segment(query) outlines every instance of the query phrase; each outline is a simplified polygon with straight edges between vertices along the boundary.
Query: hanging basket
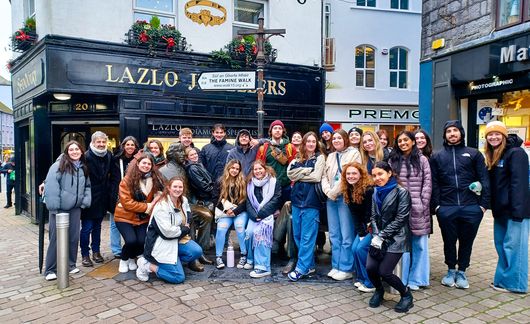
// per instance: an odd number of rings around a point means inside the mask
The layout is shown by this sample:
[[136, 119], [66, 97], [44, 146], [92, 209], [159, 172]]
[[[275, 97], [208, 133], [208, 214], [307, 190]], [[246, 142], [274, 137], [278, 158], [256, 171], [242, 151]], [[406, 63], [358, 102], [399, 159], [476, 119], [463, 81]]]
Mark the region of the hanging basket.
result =
[[22, 30], [18, 30], [12, 37], [12, 41], [11, 46], [12, 51], [19, 52], [21, 53], [26, 51], [30, 49], [36, 43], [38, 39], [38, 34], [37, 36], [36, 32], [30, 31], [26, 32]]

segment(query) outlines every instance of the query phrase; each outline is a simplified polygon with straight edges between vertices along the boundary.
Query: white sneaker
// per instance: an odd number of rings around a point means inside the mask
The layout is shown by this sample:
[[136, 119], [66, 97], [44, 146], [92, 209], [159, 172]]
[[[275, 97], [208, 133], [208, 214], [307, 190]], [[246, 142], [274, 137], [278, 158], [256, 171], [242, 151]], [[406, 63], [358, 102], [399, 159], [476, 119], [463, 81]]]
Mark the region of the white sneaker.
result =
[[332, 269], [332, 270], [328, 272], [327, 276], [332, 278], [337, 272], [340, 272], [336, 269]]
[[361, 283], [359, 287], [358, 286], [358, 290], [362, 292], [369, 293], [373, 292], [377, 289], [373, 288], [370, 288]]
[[149, 267], [150, 263], [142, 257], [138, 258], [137, 263], [136, 275], [139, 280], [144, 282], [148, 281], [149, 277]]
[[71, 274], [76, 274], [80, 272], [80, 269], [76, 267], [76, 268], [73, 269], [68, 272]]
[[332, 279], [339, 281], [341, 281], [353, 278], [353, 276], [351, 272], [349, 272], [337, 271], [332, 277]]
[[120, 260], [119, 267], [119, 269], [118, 269], [120, 273], [127, 273], [129, 270], [129, 260]]
[[57, 278], [56, 274], [54, 273], [49, 273], [49, 274], [45, 276], [45, 280], [49, 281], [56, 280]]
[[362, 283], [357, 281], [355, 283], [354, 281], [354, 286], [358, 288], [362, 285]]
[[253, 267], [253, 264], [249, 263], [247, 263], [242, 267], [246, 270], [250, 270], [253, 269], [254, 265]]
[[138, 270], [136, 269], [138, 268], [135, 260], [133, 259], [129, 259], [128, 262], [128, 269], [132, 271]]
[[261, 278], [266, 276], [270, 276], [271, 274], [271, 272], [269, 271], [258, 269], [256, 269], [250, 272], [250, 277], [255, 278]]

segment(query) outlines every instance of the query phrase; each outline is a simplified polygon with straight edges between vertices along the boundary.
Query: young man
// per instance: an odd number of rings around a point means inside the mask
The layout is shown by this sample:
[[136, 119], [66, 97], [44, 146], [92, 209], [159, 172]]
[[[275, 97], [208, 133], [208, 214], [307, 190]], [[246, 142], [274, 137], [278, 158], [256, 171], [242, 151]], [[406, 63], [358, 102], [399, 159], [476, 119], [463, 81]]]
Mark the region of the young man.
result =
[[184, 147], [185, 150], [188, 147], [195, 147], [194, 145], [192, 136], [193, 134], [192, 130], [189, 128], [182, 128], [179, 133], [179, 138], [180, 142]]
[[[259, 148], [259, 144], [267, 140], [256, 141], [252, 139], [251, 135], [249, 130], [245, 129], [241, 129], [238, 133], [236, 137], [235, 143], [235, 147], [229, 151], [226, 162], [235, 159], [240, 161], [242, 166], [242, 170], [245, 177], [250, 173], [252, 164], [255, 160], [257, 152]], [[258, 145], [252, 145], [256, 143], [257, 141]]]
[[220, 178], [226, 164], [228, 153], [234, 146], [226, 142], [226, 130], [224, 124], [215, 124], [212, 129], [212, 137], [210, 143], [204, 146], [200, 153], [200, 160], [212, 177], [214, 182]]
[[[489, 179], [483, 155], [476, 149], [465, 146], [465, 132], [459, 120], [447, 121], [444, 127], [444, 147], [431, 157], [432, 189], [431, 208], [437, 216], [444, 244], [445, 262], [448, 266], [448, 273], [442, 280], [442, 284], [446, 286], [467, 289], [469, 285], [465, 272], [469, 266], [473, 243], [483, 216], [490, 203]], [[478, 181], [482, 187], [481, 192], [471, 190], [477, 185]], [[458, 253], [456, 246], [458, 240]]]

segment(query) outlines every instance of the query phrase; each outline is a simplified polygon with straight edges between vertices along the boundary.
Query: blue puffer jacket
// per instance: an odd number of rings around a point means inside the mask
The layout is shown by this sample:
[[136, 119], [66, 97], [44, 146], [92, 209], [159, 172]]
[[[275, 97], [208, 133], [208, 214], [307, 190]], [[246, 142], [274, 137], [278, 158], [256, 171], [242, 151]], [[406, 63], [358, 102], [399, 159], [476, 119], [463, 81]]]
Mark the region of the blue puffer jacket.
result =
[[312, 208], [320, 210], [322, 208], [322, 204], [317, 195], [315, 189], [315, 184], [320, 182], [325, 168], [325, 155], [317, 153], [318, 154], [300, 163], [300, 158], [298, 157], [289, 164], [287, 171], [287, 175], [290, 180], [294, 182], [291, 193], [291, 199], [292, 205], [301, 208]]
[[228, 152], [235, 147], [227, 142], [226, 139], [219, 141], [212, 137], [210, 143], [203, 147], [203, 148], [200, 152], [200, 160], [212, 177], [212, 180], [215, 181], [220, 178], [223, 172], [224, 168], [226, 164]]

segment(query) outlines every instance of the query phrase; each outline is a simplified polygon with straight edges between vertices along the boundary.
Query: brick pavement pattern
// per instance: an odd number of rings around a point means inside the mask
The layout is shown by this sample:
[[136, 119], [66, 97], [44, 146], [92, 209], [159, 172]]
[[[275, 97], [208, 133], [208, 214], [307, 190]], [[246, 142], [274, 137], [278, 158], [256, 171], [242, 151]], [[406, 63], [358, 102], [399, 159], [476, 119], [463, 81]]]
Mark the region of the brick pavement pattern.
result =
[[[399, 314], [392, 310], [399, 296], [386, 294], [384, 304], [375, 310], [367, 306], [371, 294], [363, 294], [356, 291], [351, 282], [333, 283], [329, 281], [291, 283], [286, 280], [251, 280], [227, 281], [214, 275], [203, 278], [188, 278], [184, 284], [171, 285], [154, 278], [145, 283], [138, 281], [131, 275], [127, 278], [117, 276], [109, 279], [86, 275], [95, 268], [80, 267], [81, 272], [70, 277], [70, 286], [64, 290], [58, 290], [56, 281], [46, 282], [38, 270], [38, 226], [29, 223], [28, 218], [14, 215], [14, 208], [0, 210], [0, 323], [51, 323], [90, 322], [125, 323], [297, 323], [396, 323], [530, 323], [530, 295], [497, 292], [490, 288], [497, 258], [492, 241], [492, 222], [491, 213], [487, 213], [481, 225], [472, 256], [472, 264], [468, 271], [470, 289], [462, 290], [440, 286], [440, 280], [447, 270], [443, 260], [443, 248], [438, 226], [430, 239], [431, 257], [431, 287], [414, 293], [415, 305], [408, 314]], [[104, 221], [102, 251], [108, 264], [112, 255], [108, 247], [108, 222]], [[5, 194], [1, 192], [0, 206], [4, 206]], [[210, 266], [209, 272], [214, 274], [219, 271]]]

